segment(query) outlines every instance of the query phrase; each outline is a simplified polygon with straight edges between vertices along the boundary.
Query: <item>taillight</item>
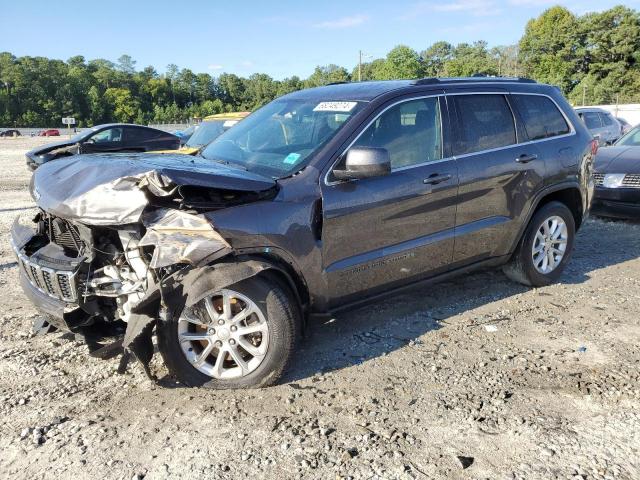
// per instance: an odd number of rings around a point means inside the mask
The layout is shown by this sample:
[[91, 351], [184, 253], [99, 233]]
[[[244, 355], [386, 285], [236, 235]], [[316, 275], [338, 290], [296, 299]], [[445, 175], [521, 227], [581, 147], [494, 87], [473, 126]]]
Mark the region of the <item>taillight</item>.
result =
[[594, 157], [597, 153], [599, 145], [597, 140], [593, 139], [591, 143], [591, 152]]

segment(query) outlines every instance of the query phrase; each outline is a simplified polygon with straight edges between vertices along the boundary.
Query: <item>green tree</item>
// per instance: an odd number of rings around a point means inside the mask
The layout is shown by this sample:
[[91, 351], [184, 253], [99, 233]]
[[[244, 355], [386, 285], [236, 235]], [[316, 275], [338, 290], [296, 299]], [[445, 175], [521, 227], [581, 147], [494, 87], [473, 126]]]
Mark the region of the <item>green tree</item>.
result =
[[350, 76], [347, 70], [343, 67], [338, 66], [334, 64], [332, 64], [325, 66], [317, 66], [314, 71], [308, 79], [304, 81], [304, 86], [308, 88], [326, 85], [331, 83], [346, 82], [350, 81]]
[[452, 58], [445, 62], [444, 67], [444, 73], [448, 76], [456, 77], [469, 76], [476, 74], [497, 75], [498, 71], [498, 66], [496, 60], [490, 54], [488, 50], [487, 43], [483, 41], [477, 41], [472, 44], [464, 43], [459, 44], [454, 48]]
[[114, 119], [119, 122], [132, 122], [137, 115], [139, 107], [138, 101], [134, 98], [129, 90], [124, 88], [108, 88], [104, 93], [104, 98], [112, 113]]
[[412, 79], [424, 77], [424, 68], [420, 56], [415, 50], [403, 45], [399, 45], [392, 49], [387, 55], [384, 63], [379, 64], [378, 68], [373, 72], [376, 79], [386, 80], [395, 79]]
[[422, 62], [425, 76], [432, 77], [440, 77], [444, 75], [445, 71], [445, 64], [453, 57], [453, 46], [449, 43], [444, 41], [440, 41], [435, 43], [421, 53], [420, 55]]
[[580, 59], [585, 56], [583, 32], [578, 18], [564, 7], [556, 6], [545, 11], [538, 18], [530, 20], [526, 25], [525, 32], [519, 44], [520, 54], [526, 76], [532, 77], [539, 81], [560, 86], [565, 93], [570, 92], [577, 82], [576, 76], [580, 68]]

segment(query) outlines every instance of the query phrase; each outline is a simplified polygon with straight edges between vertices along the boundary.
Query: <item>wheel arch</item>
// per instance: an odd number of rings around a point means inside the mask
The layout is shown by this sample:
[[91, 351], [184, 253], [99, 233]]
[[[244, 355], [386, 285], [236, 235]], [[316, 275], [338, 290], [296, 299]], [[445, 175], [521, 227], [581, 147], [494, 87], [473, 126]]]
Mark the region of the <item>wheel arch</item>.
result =
[[258, 274], [271, 279], [281, 282], [289, 288], [294, 295], [300, 309], [304, 324], [308, 316], [311, 301], [309, 289], [304, 277], [296, 268], [293, 263], [280, 256], [272, 250], [268, 253], [261, 252], [248, 252], [236, 257], [238, 262], [249, 260], [255, 260], [266, 263], [270, 266]]
[[575, 229], [577, 232], [583, 221], [585, 212], [584, 213], [582, 194], [578, 184], [574, 182], [565, 182], [543, 190], [537, 195], [529, 211], [525, 220], [520, 227], [516, 240], [509, 251], [513, 254], [522, 240], [527, 227], [529, 223], [537, 211], [545, 205], [553, 201], [558, 201], [566, 205], [572, 213], [575, 223]]

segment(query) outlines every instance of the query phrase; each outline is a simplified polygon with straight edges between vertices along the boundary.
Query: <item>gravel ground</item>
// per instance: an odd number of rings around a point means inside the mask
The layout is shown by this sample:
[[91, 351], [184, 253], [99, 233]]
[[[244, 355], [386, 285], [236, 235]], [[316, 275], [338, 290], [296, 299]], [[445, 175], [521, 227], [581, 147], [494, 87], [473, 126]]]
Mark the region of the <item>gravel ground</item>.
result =
[[212, 391], [183, 388], [167, 379], [157, 354], [152, 367], [163, 379], [158, 386], [147, 380], [138, 364], [130, 365], [127, 375], [116, 374], [117, 360], [102, 361], [88, 357], [84, 345], [61, 333], [33, 337], [29, 326], [36, 313], [17, 288], [17, 268], [8, 244], [8, 228], [16, 214], [29, 213], [32, 203], [27, 192], [29, 177], [22, 154], [45, 139], [0, 139], [0, 234], [0, 286], [0, 478], [358, 478], [570, 478], [583, 479], [640, 478], [640, 224], [589, 220], [578, 235], [575, 254], [560, 284], [533, 290], [511, 283], [498, 271], [481, 272], [407, 293], [312, 326], [285, 380], [279, 386], [255, 391]]

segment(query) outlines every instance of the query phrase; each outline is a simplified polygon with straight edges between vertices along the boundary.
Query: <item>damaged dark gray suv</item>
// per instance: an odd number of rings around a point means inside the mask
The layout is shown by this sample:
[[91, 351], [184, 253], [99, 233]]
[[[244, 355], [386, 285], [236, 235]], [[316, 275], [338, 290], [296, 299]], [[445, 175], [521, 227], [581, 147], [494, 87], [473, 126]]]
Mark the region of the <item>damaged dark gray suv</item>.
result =
[[226, 388], [266, 386], [279, 380], [310, 315], [327, 315], [420, 281], [433, 281], [481, 267], [503, 265], [508, 276], [527, 285], [540, 286], [556, 282], [571, 255], [575, 234], [587, 214], [593, 190], [591, 172], [594, 147], [591, 136], [556, 88], [517, 78], [470, 78], [340, 84], [296, 92], [273, 101], [215, 140], [199, 156], [138, 154], [82, 155], [45, 164], [34, 173], [30, 191], [40, 210], [34, 219], [18, 219], [12, 230], [12, 245], [19, 260], [22, 289], [47, 318], [48, 325], [81, 334], [96, 358], [122, 354], [122, 368], [131, 354], [141, 361], [148, 375], [155, 331], [160, 352], [171, 374], [187, 385]]

